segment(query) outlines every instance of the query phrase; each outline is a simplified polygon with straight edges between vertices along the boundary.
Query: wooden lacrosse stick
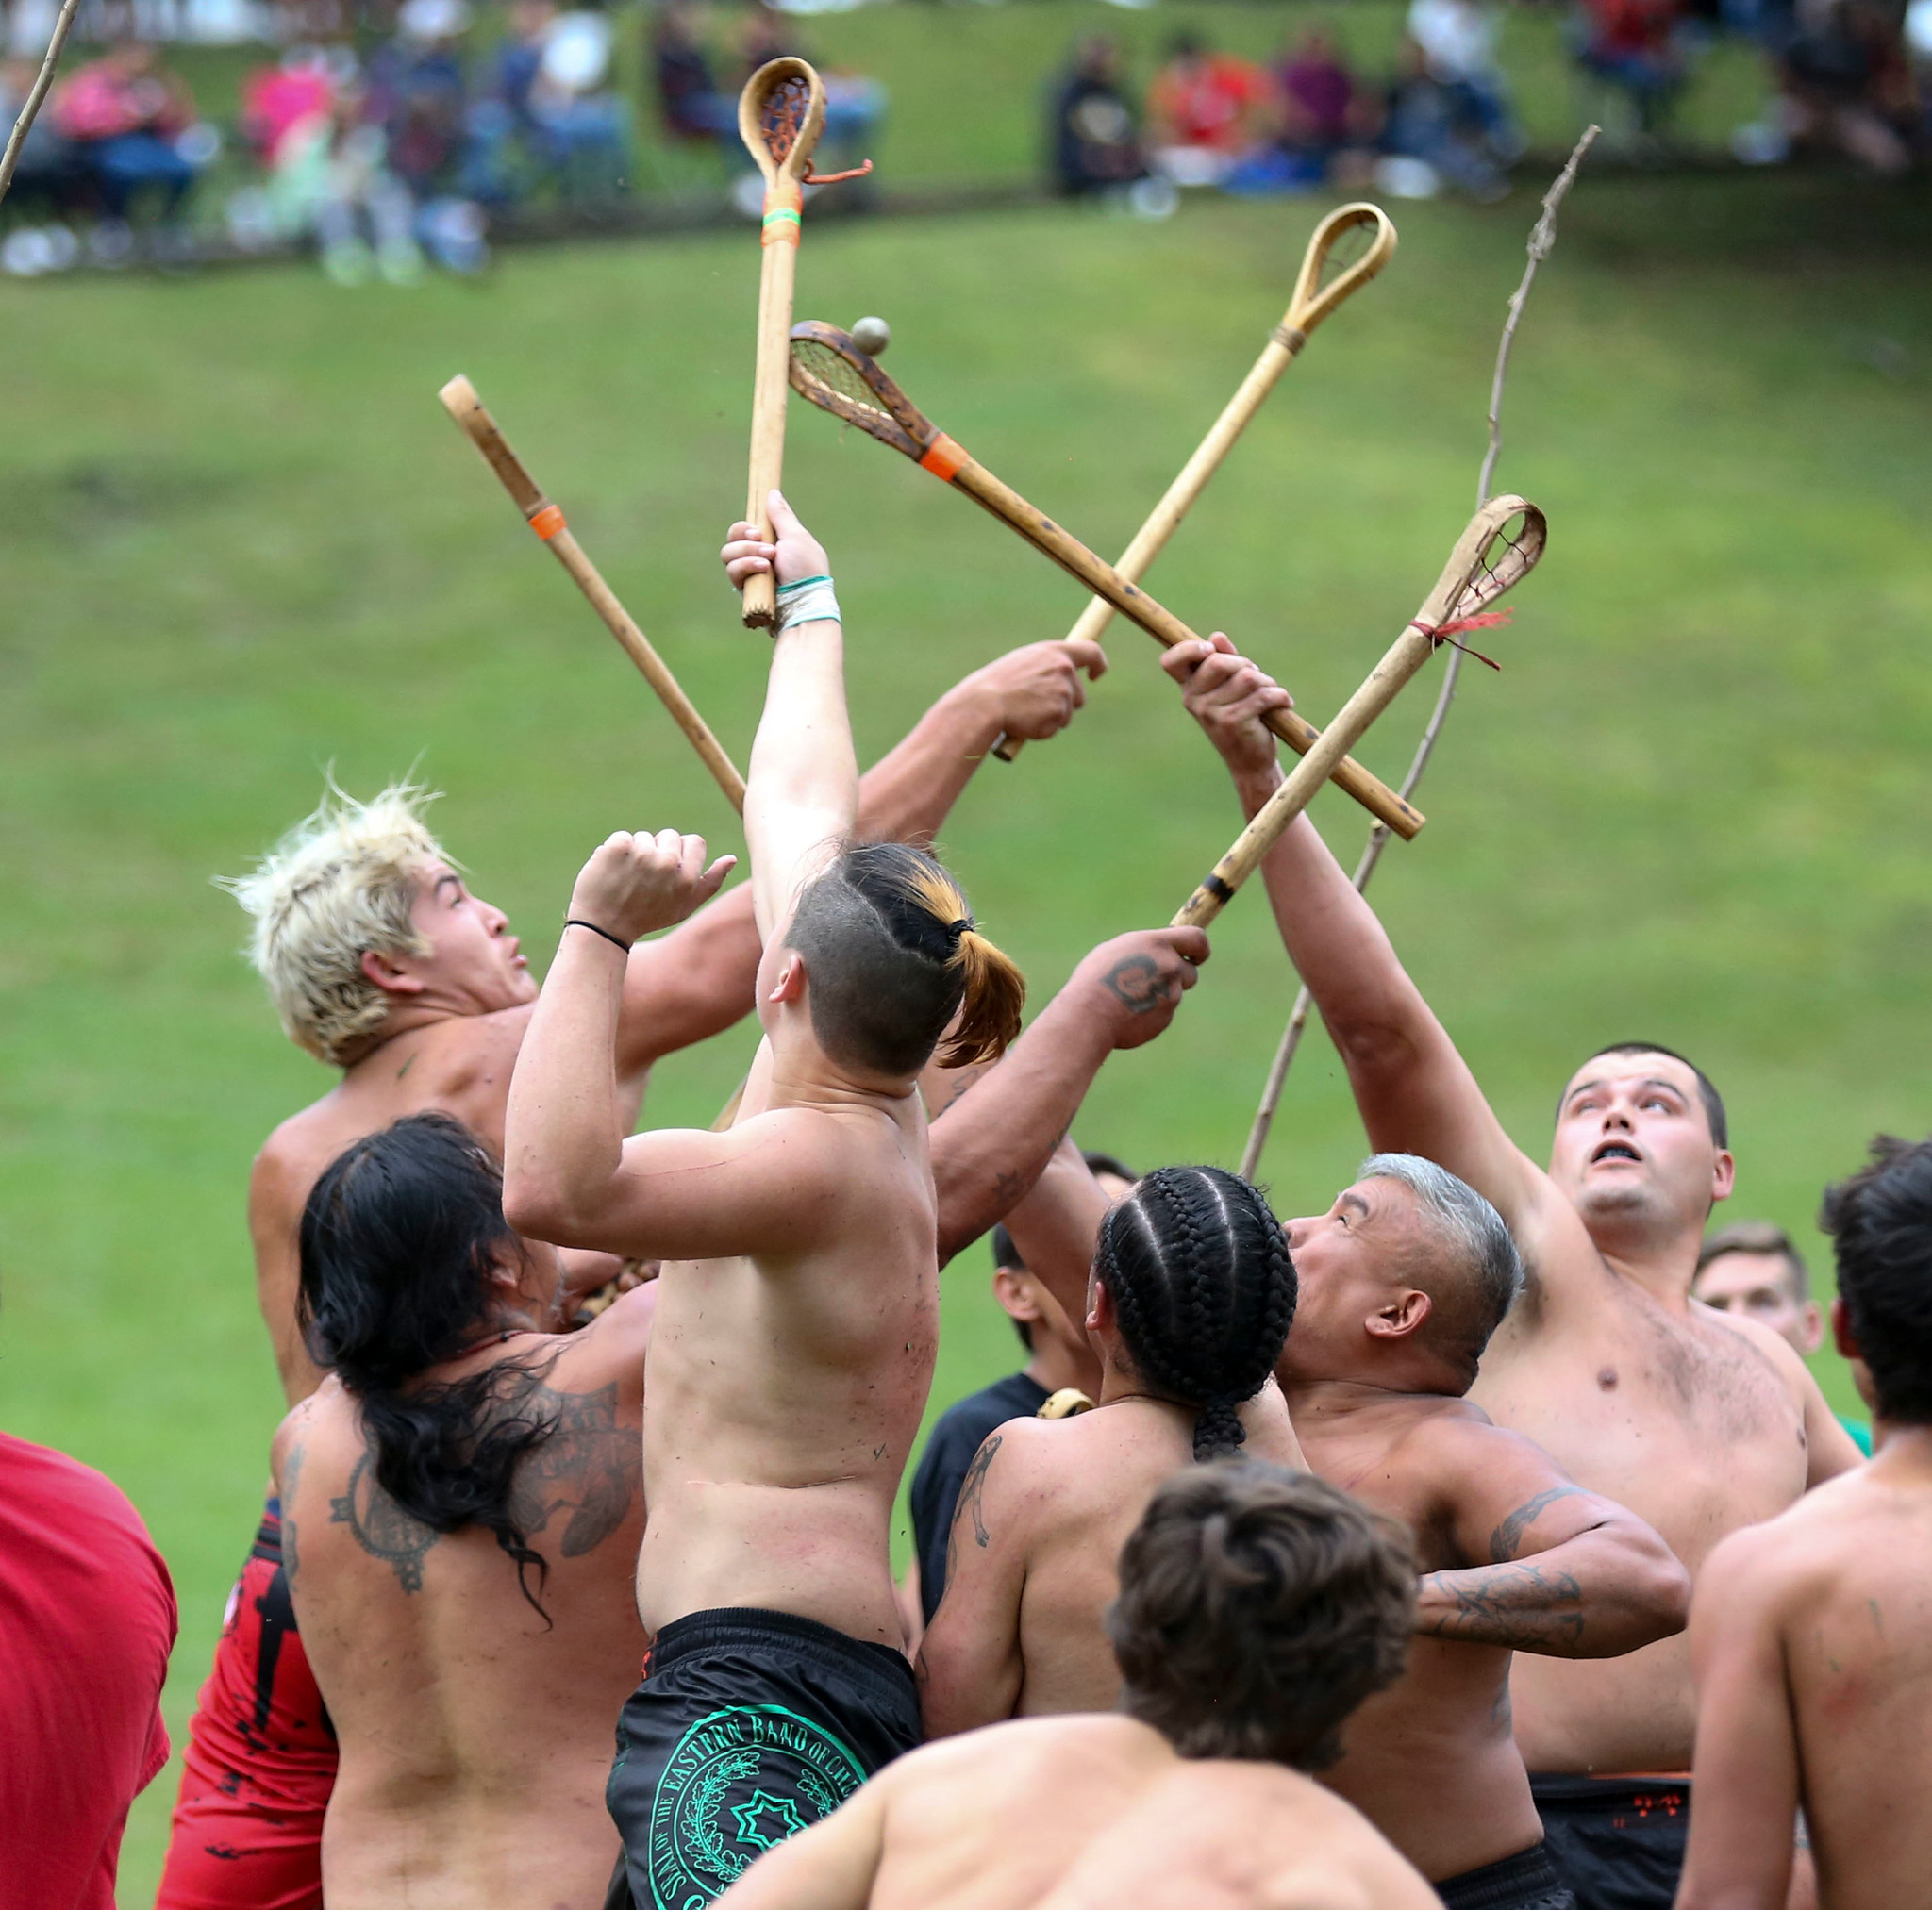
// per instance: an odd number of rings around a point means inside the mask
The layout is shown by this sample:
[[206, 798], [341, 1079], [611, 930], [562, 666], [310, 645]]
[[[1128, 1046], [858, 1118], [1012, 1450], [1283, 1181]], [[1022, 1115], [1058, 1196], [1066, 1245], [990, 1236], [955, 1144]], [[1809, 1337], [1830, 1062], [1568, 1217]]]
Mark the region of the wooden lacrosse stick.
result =
[[[787, 400], [788, 335], [791, 327], [805, 184], [829, 184], [871, 172], [871, 160], [849, 172], [820, 176], [808, 170], [824, 124], [826, 93], [816, 71], [803, 59], [785, 56], [763, 64], [747, 81], [739, 104], [740, 135], [766, 179], [761, 227], [762, 255], [746, 516], [760, 540], [773, 539], [767, 495], [781, 484]], [[747, 578], [742, 590], [742, 620], [747, 627], [773, 627], [775, 616], [775, 574], [766, 571]]]
[[441, 403], [486, 459], [538, 536], [545, 541], [684, 732], [735, 809], [742, 814], [746, 785], [724, 749], [653, 646], [627, 613], [569, 530], [562, 511], [541, 492], [509, 446], [467, 377], [458, 374], [439, 391]]
[[[1339, 208], [1321, 223], [1309, 241], [1286, 314], [1219, 418], [1174, 479], [1113, 568], [1130, 582], [1138, 584], [1318, 324], [1385, 267], [1397, 247], [1396, 228], [1381, 208], [1363, 201]], [[1330, 254], [1344, 233], [1366, 225], [1375, 230], [1368, 251], [1324, 287], [1320, 281]], [[1071, 629], [1068, 638], [1097, 640], [1115, 614], [1113, 605], [1096, 595]], [[1024, 746], [1024, 739], [1001, 737], [991, 753], [1010, 763]]]
[[1534, 568], [1545, 548], [1547, 526], [1542, 511], [1523, 498], [1506, 495], [1485, 504], [1473, 518], [1420, 611], [1351, 699], [1174, 918], [1172, 926], [1207, 926], [1218, 914], [1314, 795], [1342, 755], [1369, 727], [1438, 647], [1500, 598]]
[[[1195, 632], [980, 465], [913, 407], [895, 382], [837, 327], [809, 321], [791, 329], [791, 383], [808, 401], [867, 432], [969, 496], [1166, 646], [1200, 639]], [[1339, 753], [1324, 772], [1404, 839], [1414, 838], [1424, 822], [1421, 813], [1354, 760]], [[1292, 710], [1272, 713], [1267, 723], [1276, 736], [1306, 756], [1323, 734]]]

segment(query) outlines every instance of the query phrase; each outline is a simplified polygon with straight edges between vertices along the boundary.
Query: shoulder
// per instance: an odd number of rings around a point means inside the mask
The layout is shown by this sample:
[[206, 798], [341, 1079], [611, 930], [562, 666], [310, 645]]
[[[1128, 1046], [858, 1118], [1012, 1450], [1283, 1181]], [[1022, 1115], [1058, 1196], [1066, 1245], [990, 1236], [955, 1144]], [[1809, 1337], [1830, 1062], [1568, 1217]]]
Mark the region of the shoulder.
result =
[[594, 1390], [614, 1383], [622, 1389], [633, 1384], [641, 1393], [645, 1357], [648, 1352], [658, 1299], [658, 1282], [651, 1281], [622, 1294], [585, 1329], [560, 1337], [552, 1383], [574, 1389]]
[[934, 1424], [928, 1442], [928, 1452], [960, 1454], [962, 1460], [971, 1457], [989, 1434], [1014, 1418], [1026, 1416], [1033, 1410], [1024, 1387], [1031, 1384], [1024, 1373], [1008, 1376], [962, 1398], [944, 1410]]
[[1869, 1486], [1862, 1472], [1854, 1472], [1814, 1488], [1774, 1518], [1733, 1531], [1714, 1547], [1696, 1574], [1695, 1603], [1726, 1626], [1754, 1614], [1774, 1613], [1816, 1584], [1836, 1582], [1844, 1565], [1843, 1543], [1860, 1507], [1869, 1501]]

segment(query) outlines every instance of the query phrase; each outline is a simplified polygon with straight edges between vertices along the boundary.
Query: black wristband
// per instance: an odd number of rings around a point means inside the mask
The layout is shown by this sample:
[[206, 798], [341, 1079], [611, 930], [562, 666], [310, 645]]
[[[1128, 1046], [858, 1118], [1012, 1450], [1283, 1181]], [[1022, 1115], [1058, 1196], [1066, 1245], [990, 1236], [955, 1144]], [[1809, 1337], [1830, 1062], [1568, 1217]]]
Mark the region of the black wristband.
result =
[[574, 926], [586, 928], [609, 942], [628, 955], [632, 951], [632, 945], [596, 924], [582, 919], [567, 919], [564, 924], [565, 929]]

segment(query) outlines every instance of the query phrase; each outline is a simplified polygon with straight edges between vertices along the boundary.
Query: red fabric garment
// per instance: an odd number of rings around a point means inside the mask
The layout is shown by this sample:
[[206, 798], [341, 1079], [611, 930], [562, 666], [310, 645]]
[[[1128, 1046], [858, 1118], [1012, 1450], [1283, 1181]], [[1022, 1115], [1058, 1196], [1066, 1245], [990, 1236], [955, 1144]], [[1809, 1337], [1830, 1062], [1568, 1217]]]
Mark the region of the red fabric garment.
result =
[[1250, 109], [1266, 96], [1267, 77], [1252, 63], [1227, 55], [1208, 55], [1188, 66], [1177, 64], [1163, 70], [1155, 80], [1149, 101], [1157, 117], [1164, 122], [1176, 144], [1238, 152], [1244, 141], [1243, 124]]
[[0, 1910], [115, 1910], [115, 1874], [128, 1806], [167, 1762], [170, 1746], [158, 1704], [178, 1620], [168, 1570], [133, 1506], [110, 1480], [63, 1454], [0, 1433]]
[[57, 91], [52, 106], [58, 129], [73, 140], [102, 140], [142, 129], [167, 136], [183, 130], [187, 123], [164, 83], [152, 75], [129, 76], [109, 58], [98, 60], [81, 68]]
[[254, 1550], [230, 1598], [221, 1640], [192, 1719], [171, 1840], [156, 1910], [319, 1910], [322, 1903], [321, 1835], [339, 1761], [336, 1739], [298, 1635], [281, 1560], [279, 1509], [271, 1502]]

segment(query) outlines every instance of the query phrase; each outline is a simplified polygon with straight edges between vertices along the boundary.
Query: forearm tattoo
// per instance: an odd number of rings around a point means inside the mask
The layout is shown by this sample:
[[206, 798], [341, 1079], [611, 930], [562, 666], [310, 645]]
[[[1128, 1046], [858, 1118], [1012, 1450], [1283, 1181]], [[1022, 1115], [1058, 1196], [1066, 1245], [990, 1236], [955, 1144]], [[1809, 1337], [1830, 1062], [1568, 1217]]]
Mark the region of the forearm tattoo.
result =
[[[1544, 1568], [1533, 1559], [1469, 1570], [1429, 1573], [1420, 1583], [1424, 1610], [1419, 1613], [1417, 1630], [1423, 1634], [1472, 1643], [1556, 1653], [1574, 1649], [1582, 1639], [1585, 1623], [1582, 1588], [1576, 1576], [1568, 1570]], [[1446, 1602], [1446, 1608], [1432, 1611], [1425, 1608], [1436, 1602]]]

